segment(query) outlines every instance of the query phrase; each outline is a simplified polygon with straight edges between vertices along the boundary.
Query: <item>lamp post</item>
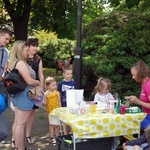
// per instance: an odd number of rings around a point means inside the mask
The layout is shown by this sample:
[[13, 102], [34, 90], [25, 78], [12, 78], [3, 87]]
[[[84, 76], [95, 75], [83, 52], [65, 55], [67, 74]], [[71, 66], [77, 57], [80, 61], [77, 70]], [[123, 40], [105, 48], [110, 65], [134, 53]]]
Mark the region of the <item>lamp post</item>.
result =
[[82, 54], [81, 41], [81, 37], [82, 21], [82, 0], [78, 0], [77, 7], [77, 42], [75, 51], [74, 62], [74, 78], [77, 85], [77, 89], [81, 89], [82, 87]]

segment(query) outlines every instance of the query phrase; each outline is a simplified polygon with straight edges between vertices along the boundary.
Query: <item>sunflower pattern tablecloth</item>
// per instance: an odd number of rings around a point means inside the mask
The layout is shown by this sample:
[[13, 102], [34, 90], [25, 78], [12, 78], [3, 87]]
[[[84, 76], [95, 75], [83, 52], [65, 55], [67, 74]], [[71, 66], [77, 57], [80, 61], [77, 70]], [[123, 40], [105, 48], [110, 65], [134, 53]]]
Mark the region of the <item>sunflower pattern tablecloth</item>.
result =
[[61, 107], [63, 108], [57, 108], [52, 111], [50, 115], [55, 115], [62, 121], [68, 125], [72, 128], [74, 137], [77, 138], [91, 138], [110, 137], [124, 135], [129, 135], [139, 133], [140, 128], [140, 124], [143, 119], [146, 115], [145, 113], [126, 114], [122, 115], [123, 114], [118, 114], [102, 113], [101, 111], [97, 111], [94, 113], [89, 113], [79, 116], [72, 114], [68, 112], [66, 107]]

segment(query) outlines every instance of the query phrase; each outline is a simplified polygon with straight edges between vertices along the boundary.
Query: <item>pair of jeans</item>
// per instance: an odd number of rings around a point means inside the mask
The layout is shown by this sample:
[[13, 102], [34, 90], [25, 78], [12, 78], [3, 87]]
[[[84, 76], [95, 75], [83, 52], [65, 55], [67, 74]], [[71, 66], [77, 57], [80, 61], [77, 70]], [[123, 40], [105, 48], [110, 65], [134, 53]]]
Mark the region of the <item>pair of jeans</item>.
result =
[[146, 116], [141, 123], [141, 129], [144, 130], [150, 125], [150, 114], [147, 114]]

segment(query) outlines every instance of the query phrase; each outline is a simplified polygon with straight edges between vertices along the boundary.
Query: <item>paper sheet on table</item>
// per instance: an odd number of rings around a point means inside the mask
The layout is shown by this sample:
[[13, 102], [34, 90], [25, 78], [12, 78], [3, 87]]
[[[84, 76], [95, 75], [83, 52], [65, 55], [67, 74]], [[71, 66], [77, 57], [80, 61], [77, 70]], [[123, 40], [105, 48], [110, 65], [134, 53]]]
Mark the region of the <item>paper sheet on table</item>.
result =
[[98, 102], [97, 105], [96, 111], [97, 110], [105, 110], [107, 105], [107, 104], [102, 102]]
[[81, 105], [79, 106], [83, 105], [83, 94], [84, 90], [82, 89], [70, 89], [72, 90], [67, 90], [66, 93], [67, 107], [72, 107], [73, 105], [73, 107], [77, 106]]

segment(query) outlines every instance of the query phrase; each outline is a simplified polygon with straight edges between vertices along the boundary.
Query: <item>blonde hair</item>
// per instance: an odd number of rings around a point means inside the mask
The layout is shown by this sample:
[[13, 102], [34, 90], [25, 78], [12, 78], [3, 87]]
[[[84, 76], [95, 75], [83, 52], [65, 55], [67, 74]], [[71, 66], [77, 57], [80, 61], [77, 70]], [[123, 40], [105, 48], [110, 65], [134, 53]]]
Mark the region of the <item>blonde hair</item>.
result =
[[50, 76], [46, 78], [45, 81], [45, 85], [48, 86], [53, 82], [57, 82], [56, 81], [52, 76], [51, 78]]
[[101, 78], [98, 79], [97, 84], [95, 87], [95, 89], [97, 92], [101, 92], [105, 87], [105, 84], [107, 84], [109, 91], [111, 88], [111, 83], [109, 79], [101, 77]]
[[19, 41], [15, 41], [15, 43], [14, 43], [12, 48], [11, 51], [10, 55], [10, 59], [9, 63], [8, 68], [12, 70], [13, 69], [16, 62], [17, 61], [25, 61], [22, 55], [23, 48], [28, 46], [27, 42], [26, 41], [18, 40]]

